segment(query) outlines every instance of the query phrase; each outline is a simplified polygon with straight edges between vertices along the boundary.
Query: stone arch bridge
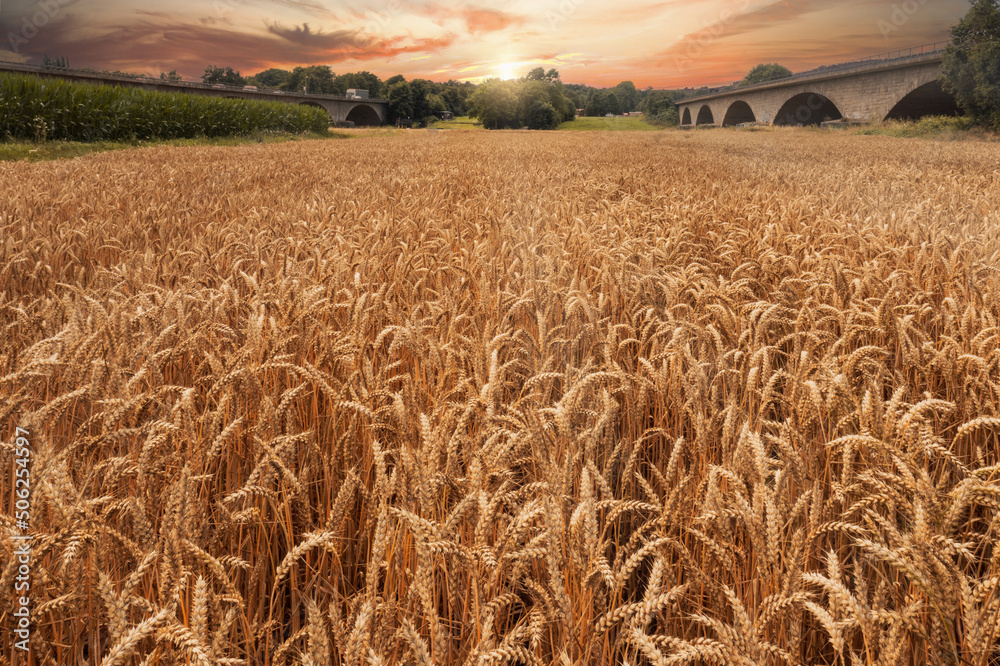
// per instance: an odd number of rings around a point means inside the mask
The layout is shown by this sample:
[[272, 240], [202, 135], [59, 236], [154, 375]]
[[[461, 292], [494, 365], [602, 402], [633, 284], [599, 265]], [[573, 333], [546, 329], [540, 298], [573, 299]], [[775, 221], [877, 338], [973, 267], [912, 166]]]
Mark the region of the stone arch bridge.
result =
[[943, 90], [939, 81], [944, 45], [939, 44], [877, 58], [814, 70], [777, 81], [739, 88], [733, 87], [686, 100], [678, 104], [682, 127], [707, 126], [729, 126], [753, 123], [776, 125], [817, 125], [825, 121], [872, 122], [890, 119], [912, 119], [927, 115], [954, 115], [959, 111], [953, 96]]
[[386, 123], [388, 116], [388, 101], [371, 98], [358, 99], [338, 96], [269, 90], [255, 90], [232, 86], [185, 82], [169, 82], [154, 78], [118, 76], [88, 71], [54, 68], [46, 68], [18, 63], [0, 62], [0, 71], [18, 71], [49, 77], [103, 84], [139, 87], [144, 89], [171, 92], [183, 92], [208, 96], [279, 101], [289, 103], [319, 106], [329, 113], [334, 124], [351, 122], [358, 126], [380, 125]]

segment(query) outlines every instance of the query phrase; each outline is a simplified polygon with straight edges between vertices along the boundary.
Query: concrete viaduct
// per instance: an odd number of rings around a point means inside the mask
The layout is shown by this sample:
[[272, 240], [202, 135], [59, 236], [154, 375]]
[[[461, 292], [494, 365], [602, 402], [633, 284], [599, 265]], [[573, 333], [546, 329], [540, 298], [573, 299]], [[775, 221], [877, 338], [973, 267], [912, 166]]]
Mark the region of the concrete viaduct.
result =
[[152, 78], [120, 76], [94, 72], [41, 67], [0, 61], [0, 71], [14, 71], [31, 73], [40, 76], [103, 84], [138, 87], [143, 89], [170, 92], [183, 92], [216, 97], [266, 100], [318, 106], [326, 110], [334, 123], [352, 122], [357, 126], [382, 125], [388, 120], [388, 102], [380, 99], [360, 99], [329, 95], [269, 90], [249, 90], [241, 87], [185, 82], [170, 82]]
[[727, 126], [755, 123], [774, 125], [817, 125], [825, 121], [874, 122], [890, 119], [910, 119], [928, 115], [954, 115], [959, 111], [954, 98], [943, 90], [939, 81], [944, 45], [939, 44], [857, 62], [822, 68], [773, 82], [743, 87], [732, 87], [683, 101], [678, 104], [682, 127], [709, 126]]

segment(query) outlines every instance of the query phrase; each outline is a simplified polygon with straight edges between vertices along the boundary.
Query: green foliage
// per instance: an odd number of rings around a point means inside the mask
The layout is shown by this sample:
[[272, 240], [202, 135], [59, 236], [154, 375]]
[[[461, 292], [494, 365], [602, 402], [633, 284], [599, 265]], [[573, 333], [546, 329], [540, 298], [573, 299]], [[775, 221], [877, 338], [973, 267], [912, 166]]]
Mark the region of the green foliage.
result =
[[658, 127], [676, 127], [679, 123], [679, 113], [677, 107], [675, 106], [652, 114], [644, 115], [644, 119], [648, 123]]
[[640, 94], [632, 81], [623, 81], [613, 89], [613, 93], [617, 99], [622, 112], [629, 113], [638, 109], [640, 101]]
[[558, 114], [552, 104], [546, 101], [535, 99], [529, 103], [523, 113], [523, 119], [527, 128], [548, 130], [555, 129], [560, 122]]
[[606, 116], [607, 114], [620, 115], [623, 113], [622, 106], [614, 92], [611, 90], [598, 90], [592, 95], [585, 108], [586, 115], [592, 117]]
[[314, 94], [326, 94], [333, 95], [338, 94], [334, 81], [334, 75], [329, 66], [316, 65], [307, 67], [295, 67], [280, 88], [287, 91], [304, 92]]
[[479, 85], [469, 99], [470, 115], [481, 120], [486, 129], [500, 129], [516, 127], [520, 125], [518, 118], [518, 98], [515, 92], [516, 82], [496, 79], [490, 79]]
[[951, 30], [952, 41], [945, 51], [942, 72], [943, 87], [954, 95], [959, 106], [977, 122], [996, 131], [1000, 131], [1000, 7], [997, 0], [974, 0], [972, 7], [965, 17]]
[[390, 122], [413, 117], [413, 95], [410, 85], [404, 80], [395, 82], [389, 86], [387, 95], [389, 111], [389, 118]]
[[161, 80], [169, 82], [179, 82], [183, 79], [177, 72], [176, 70], [172, 70], [169, 72], [161, 72], [160, 77]]
[[414, 79], [409, 84], [412, 92], [413, 114], [413, 118], [421, 121], [432, 114], [430, 106], [427, 99], [428, 95], [432, 93], [434, 89], [434, 85], [431, 81], [423, 79]]
[[532, 129], [554, 129], [562, 122], [575, 119], [575, 107], [567, 95], [556, 71], [543, 72], [541, 68], [536, 68], [523, 79], [510, 81], [491, 79], [481, 84], [469, 98], [469, 112], [471, 116], [479, 118], [487, 129], [496, 129], [526, 127]]
[[434, 93], [428, 95], [427, 101], [432, 114], [436, 117], [440, 117], [440, 115], [449, 110], [441, 95]]
[[547, 72], [541, 67], [536, 67], [529, 72], [523, 79], [527, 81], [545, 81], [551, 83], [561, 80], [557, 70], [551, 69]]
[[663, 90], [651, 90], [646, 93], [638, 108], [646, 117], [656, 116], [661, 114], [670, 112], [672, 110], [676, 113], [677, 107], [674, 98], [673, 93]]
[[748, 86], [783, 79], [792, 76], [792, 71], [782, 65], [775, 63], [769, 64], [760, 64], [754, 67], [738, 85], [741, 86]]
[[277, 89], [286, 83], [291, 75], [291, 71], [277, 68], [269, 68], [254, 75], [247, 80], [250, 84], [255, 85], [261, 88]]
[[125, 87], [47, 79], [22, 73], [0, 73], [0, 137], [18, 139], [37, 139], [79, 141], [119, 141], [180, 138], [242, 136], [262, 131], [305, 132], [326, 132], [330, 124], [329, 114], [320, 107], [297, 105], [283, 102], [217, 98], [188, 93], [170, 93]]
[[215, 84], [219, 83], [227, 85], [240, 86], [245, 85], [245, 80], [238, 71], [234, 71], [232, 67], [226, 67], [224, 68], [210, 65], [206, 67], [202, 76], [202, 82], [209, 84]]
[[383, 88], [383, 83], [377, 75], [367, 71], [348, 73], [335, 77], [334, 86], [338, 94], [343, 95], [350, 89], [363, 89], [369, 92], [370, 97], [377, 98], [381, 98], [384, 93]]

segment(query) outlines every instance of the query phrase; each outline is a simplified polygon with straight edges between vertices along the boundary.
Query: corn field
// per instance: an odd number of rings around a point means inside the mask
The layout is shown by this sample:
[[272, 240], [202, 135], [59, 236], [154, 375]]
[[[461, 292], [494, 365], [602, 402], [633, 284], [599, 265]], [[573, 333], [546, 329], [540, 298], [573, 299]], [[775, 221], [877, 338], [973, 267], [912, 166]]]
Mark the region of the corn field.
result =
[[57, 162], [0, 164], [0, 478], [3, 533], [15, 535], [15, 428], [31, 433], [31, 653], [13, 649], [15, 541], [0, 539], [0, 663], [57, 665], [702, 664], [987, 665], [1000, 661], [1000, 152], [992, 144], [924, 142], [791, 130], [753, 133], [420, 133], [262, 146], [137, 149]]
[[265, 131], [299, 132], [327, 132], [332, 120], [323, 108], [281, 102], [212, 97], [186, 93], [173, 93], [44, 78], [28, 74], [0, 72], [0, 139], [30, 140], [115, 141], [233, 136]]

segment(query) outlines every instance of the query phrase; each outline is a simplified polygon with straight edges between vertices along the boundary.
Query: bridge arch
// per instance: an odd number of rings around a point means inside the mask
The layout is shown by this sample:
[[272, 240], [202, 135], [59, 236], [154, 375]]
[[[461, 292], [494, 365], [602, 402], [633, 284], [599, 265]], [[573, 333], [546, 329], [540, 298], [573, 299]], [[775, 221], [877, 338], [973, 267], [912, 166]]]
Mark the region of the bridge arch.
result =
[[817, 125], [828, 120], [838, 120], [844, 116], [834, 102], [825, 96], [818, 93], [804, 92], [793, 96], [783, 104], [775, 116], [774, 125]]
[[682, 120], [682, 125], [691, 125], [692, 123], [691, 112], [689, 107], [685, 107], [683, 111]]
[[346, 121], [352, 122], [357, 126], [377, 126], [381, 124], [381, 120], [377, 112], [371, 106], [364, 104], [358, 104], [352, 108], [345, 118]]
[[902, 97], [892, 108], [886, 116], [884, 120], [911, 120], [930, 115], [960, 115], [961, 111], [953, 95], [944, 90], [939, 80], [936, 79], [915, 88]]
[[710, 107], [706, 104], [701, 107], [698, 113], [696, 124], [699, 125], [710, 124], [714, 125], [715, 123], [714, 116]]
[[756, 122], [756, 118], [754, 113], [748, 103], [742, 100], [737, 100], [730, 105], [723, 120], [723, 126], [729, 126], [747, 123]]

